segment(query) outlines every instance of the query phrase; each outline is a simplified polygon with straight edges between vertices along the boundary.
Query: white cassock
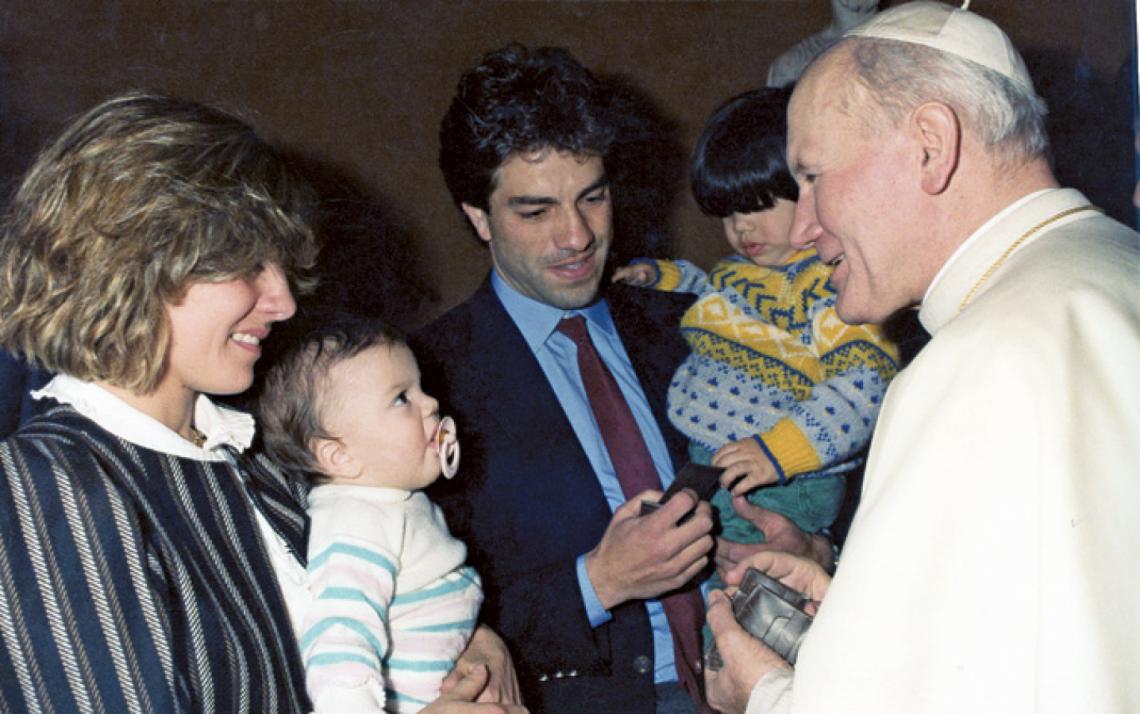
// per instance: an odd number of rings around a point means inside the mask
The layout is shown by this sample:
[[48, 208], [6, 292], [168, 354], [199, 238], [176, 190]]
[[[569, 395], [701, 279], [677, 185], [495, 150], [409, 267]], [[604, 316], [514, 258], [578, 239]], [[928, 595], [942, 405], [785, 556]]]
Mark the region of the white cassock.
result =
[[[835, 714], [1021, 712], [1140, 713], [1140, 371], [1140, 235], [1098, 213], [1085, 210], [1060, 218], [1027, 239], [1001, 263], [1011, 244], [1037, 224], [1089, 202], [1078, 192], [1059, 188], [1028, 195], [987, 222], [946, 263], [927, 291], [919, 316], [933, 339], [890, 386], [872, 443], [861, 502], [835, 578], [800, 653], [795, 673], [770, 673], [754, 688], [748, 711]], [[982, 281], [964, 310], [960, 303]]]

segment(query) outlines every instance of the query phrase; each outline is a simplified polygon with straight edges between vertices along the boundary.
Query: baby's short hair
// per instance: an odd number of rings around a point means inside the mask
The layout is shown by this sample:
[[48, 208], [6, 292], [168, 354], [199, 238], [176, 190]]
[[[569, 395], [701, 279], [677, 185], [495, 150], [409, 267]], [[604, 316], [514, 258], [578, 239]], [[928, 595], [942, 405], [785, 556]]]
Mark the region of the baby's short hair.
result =
[[751, 213], [773, 207], [778, 199], [798, 200], [798, 188], [786, 164], [786, 114], [791, 88], [764, 88], [743, 93], [728, 100], [716, 110], [708, 120], [694, 150], [690, 170], [691, 187], [695, 199], [703, 212], [711, 216], [726, 217], [736, 212]]
[[371, 348], [379, 346], [406, 345], [406, 340], [398, 330], [378, 319], [352, 316], [339, 316], [307, 330], [302, 337], [287, 348], [268, 370], [257, 404], [260, 428], [265, 451], [277, 464], [315, 484], [328, 481], [313, 453], [312, 446], [317, 439], [336, 439], [322, 424], [322, 395], [328, 387], [329, 374], [336, 365], [354, 357]]

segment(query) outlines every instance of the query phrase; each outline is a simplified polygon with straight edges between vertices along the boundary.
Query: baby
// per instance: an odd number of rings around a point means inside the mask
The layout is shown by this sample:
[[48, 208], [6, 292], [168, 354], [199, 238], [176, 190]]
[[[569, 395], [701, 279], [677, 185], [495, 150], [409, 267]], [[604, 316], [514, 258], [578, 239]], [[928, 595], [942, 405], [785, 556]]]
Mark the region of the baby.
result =
[[259, 404], [266, 452], [280, 464], [302, 475], [313, 485], [309, 498], [308, 574], [312, 600], [307, 612], [293, 614], [306, 672], [306, 684], [316, 712], [410, 712], [420, 710], [438, 696], [441, 683], [470, 639], [483, 596], [477, 572], [465, 564], [466, 546], [450, 535], [441, 511], [421, 491], [443, 474], [449, 478], [455, 474], [459, 452], [453, 420], [439, 417], [437, 401], [422, 391], [416, 358], [400, 336], [380, 322], [346, 318], [310, 332], [271, 368]]

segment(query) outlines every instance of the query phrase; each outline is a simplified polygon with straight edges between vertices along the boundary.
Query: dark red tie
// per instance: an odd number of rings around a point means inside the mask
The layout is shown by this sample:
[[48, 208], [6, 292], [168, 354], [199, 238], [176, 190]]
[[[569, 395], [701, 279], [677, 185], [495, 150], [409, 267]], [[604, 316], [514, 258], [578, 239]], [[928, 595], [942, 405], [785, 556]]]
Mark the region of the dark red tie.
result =
[[[580, 315], [561, 320], [557, 329], [576, 343], [578, 365], [588, 399], [626, 500], [649, 488], [660, 489], [661, 483], [651, 456], [635, 419], [615, 379], [598, 354], [589, 336], [584, 318]], [[690, 583], [687, 587], [660, 598], [673, 635], [676, 668], [681, 683], [702, 712], [712, 711], [703, 700], [702, 690], [700, 632], [704, 618], [705, 606], [698, 586]]]

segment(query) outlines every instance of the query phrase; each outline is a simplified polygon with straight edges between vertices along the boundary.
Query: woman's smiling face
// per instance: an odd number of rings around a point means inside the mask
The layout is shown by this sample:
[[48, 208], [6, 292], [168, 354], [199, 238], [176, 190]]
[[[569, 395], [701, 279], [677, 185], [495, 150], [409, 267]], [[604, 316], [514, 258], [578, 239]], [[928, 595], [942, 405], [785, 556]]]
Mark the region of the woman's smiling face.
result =
[[252, 384], [254, 365], [261, 354], [260, 342], [268, 336], [272, 324], [288, 319], [295, 313], [296, 305], [284, 273], [275, 265], [267, 265], [249, 276], [221, 281], [197, 281], [190, 284], [181, 300], [166, 307], [170, 330], [170, 344], [165, 371], [156, 391], [173, 388], [208, 394], [235, 394], [246, 390]]

